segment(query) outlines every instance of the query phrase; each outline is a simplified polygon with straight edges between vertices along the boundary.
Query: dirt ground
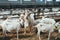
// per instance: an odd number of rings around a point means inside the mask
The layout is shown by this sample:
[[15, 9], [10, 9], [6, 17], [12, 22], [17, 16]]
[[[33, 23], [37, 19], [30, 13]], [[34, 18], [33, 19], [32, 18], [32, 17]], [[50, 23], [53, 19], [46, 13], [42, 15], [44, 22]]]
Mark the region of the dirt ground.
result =
[[[23, 30], [22, 28], [20, 32], [19, 30], [19, 40], [39, 40], [37, 34], [33, 33], [34, 32], [31, 33], [27, 31], [27, 32], [24, 36], [23, 31]], [[17, 40], [16, 37], [16, 33], [17, 32], [13, 31], [10, 33], [7, 32], [6, 36], [4, 38], [4, 33], [3, 35], [2, 30], [0, 30], [0, 40]], [[56, 31], [52, 33], [51, 34], [50, 40], [60, 40], [60, 34]], [[47, 32], [42, 33], [41, 31], [41, 39], [43, 40], [47, 40], [48, 36], [48, 32]]]

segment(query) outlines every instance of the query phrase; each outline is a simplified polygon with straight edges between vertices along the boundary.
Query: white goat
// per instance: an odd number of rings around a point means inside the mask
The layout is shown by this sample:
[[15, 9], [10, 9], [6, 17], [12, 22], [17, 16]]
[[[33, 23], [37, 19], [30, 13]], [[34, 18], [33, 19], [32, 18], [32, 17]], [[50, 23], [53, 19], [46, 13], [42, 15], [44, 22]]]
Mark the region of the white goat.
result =
[[18, 40], [18, 32], [21, 26], [20, 27], [21, 23], [20, 25], [20, 19], [10, 19], [8, 18], [0, 24], [1, 28], [2, 27], [4, 35], [5, 33], [6, 35], [6, 31], [11, 32], [12, 30], [16, 30], [17, 32], [17, 40]]
[[13, 10], [12, 13], [15, 14], [24, 13], [24, 10], [20, 9], [21, 10], [17, 9], [15, 10]]
[[60, 33], [60, 22], [58, 22], [54, 25], [57, 27], [58, 30], [58, 33]]
[[0, 14], [10, 14], [10, 11], [2, 11]]
[[41, 20], [39, 21], [43, 23], [55, 24], [56, 23], [54, 19], [50, 18], [46, 18], [43, 16]]
[[[50, 33], [54, 31], [55, 26], [54, 23], [55, 25], [55, 20], [50, 18], [42, 18], [41, 23], [38, 24], [34, 27], [37, 27], [38, 31], [38, 33], [36, 34], [40, 35], [40, 31], [48, 31], [49, 33], [48, 40], [50, 39]], [[40, 36], [39, 35], [39, 40], [41, 40]]]
[[21, 20], [21, 24], [23, 27], [24, 21], [24, 14], [21, 14], [19, 19]]
[[25, 31], [24, 29], [24, 34], [26, 34], [26, 29], [28, 26], [29, 25], [27, 17], [28, 17], [28, 10], [25, 10], [24, 21], [24, 25]]
[[32, 13], [28, 16], [29, 18], [29, 20], [32, 26], [35, 24], [38, 24], [39, 23], [41, 19], [36, 19], [35, 21], [34, 17], [34, 13]]

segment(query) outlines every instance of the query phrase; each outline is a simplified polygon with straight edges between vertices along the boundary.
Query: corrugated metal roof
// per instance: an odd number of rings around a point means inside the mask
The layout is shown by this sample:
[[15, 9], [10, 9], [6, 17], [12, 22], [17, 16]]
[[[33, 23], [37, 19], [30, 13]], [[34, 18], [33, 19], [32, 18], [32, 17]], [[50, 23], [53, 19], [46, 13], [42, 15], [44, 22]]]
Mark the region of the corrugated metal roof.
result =
[[11, 6], [16, 5], [23, 5], [21, 6], [25, 5], [23, 6], [30, 5], [34, 5], [32, 6], [36, 5], [34, 6], [38, 5], [40, 6], [43, 5], [41, 6], [45, 5], [44, 6], [48, 5], [48, 6], [52, 5], [52, 6], [56, 5], [60, 6], [60, 2], [56, 2], [56, 0], [55, 1], [51, 0], [53, 1], [48, 0], [50, 1], [44, 0], [0, 0], [0, 6], [3, 6], [1, 5], [6, 6], [8, 5], [9, 6], [13, 5]]

